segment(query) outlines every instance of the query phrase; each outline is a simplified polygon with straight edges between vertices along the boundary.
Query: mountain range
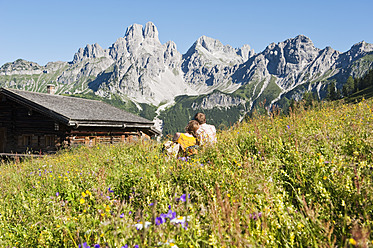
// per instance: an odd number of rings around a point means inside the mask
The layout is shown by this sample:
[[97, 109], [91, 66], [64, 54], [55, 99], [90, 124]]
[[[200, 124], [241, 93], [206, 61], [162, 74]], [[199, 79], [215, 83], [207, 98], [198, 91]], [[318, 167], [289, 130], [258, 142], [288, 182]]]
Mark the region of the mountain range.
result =
[[237, 48], [222, 44], [219, 40], [204, 36], [200, 37], [185, 54], [181, 54], [172, 40], [163, 44], [159, 41], [157, 28], [151, 21], [144, 26], [135, 23], [126, 29], [124, 37], [119, 38], [106, 50], [96, 43], [77, 50], [71, 62], [49, 62], [44, 66], [20, 59], [0, 66], [0, 86], [40, 92], [46, 92], [46, 85], [51, 84], [56, 85], [56, 93], [103, 100], [155, 121], [165, 134], [181, 131], [189, 119], [198, 111], [205, 112], [209, 122], [221, 128], [231, 125], [240, 120], [248, 113], [261, 104], [267, 107], [276, 106], [286, 108], [291, 98], [297, 100], [302, 98], [303, 93], [312, 91], [321, 99], [325, 98], [328, 85], [333, 81], [339, 90], [349, 77], [360, 77], [373, 67], [373, 45], [363, 41], [354, 45], [346, 52], [339, 52], [330, 47], [322, 49], [316, 48], [309, 37], [300, 35], [278, 43], [271, 43], [261, 53], [256, 53], [247, 45]]

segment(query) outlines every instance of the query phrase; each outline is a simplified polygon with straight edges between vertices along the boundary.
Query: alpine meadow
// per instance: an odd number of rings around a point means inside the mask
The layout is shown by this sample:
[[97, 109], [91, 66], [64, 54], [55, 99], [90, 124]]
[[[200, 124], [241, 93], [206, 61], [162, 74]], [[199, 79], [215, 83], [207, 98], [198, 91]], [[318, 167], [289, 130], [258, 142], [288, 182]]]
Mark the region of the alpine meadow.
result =
[[7, 247], [344, 247], [373, 247], [373, 231], [372, 213], [373, 209], [372, 164], [373, 154], [372, 121], [373, 99], [362, 100], [355, 103], [345, 103], [341, 100], [333, 102], [319, 102], [306, 110], [300, 102], [286, 115], [279, 114], [261, 115], [254, 113], [251, 118], [218, 133], [218, 143], [213, 147], [207, 147], [191, 158], [170, 158], [163, 153], [161, 144], [154, 141], [148, 141], [119, 145], [100, 145], [90, 148], [85, 147], [63, 150], [54, 155], [5, 163], [0, 166], [0, 247]]

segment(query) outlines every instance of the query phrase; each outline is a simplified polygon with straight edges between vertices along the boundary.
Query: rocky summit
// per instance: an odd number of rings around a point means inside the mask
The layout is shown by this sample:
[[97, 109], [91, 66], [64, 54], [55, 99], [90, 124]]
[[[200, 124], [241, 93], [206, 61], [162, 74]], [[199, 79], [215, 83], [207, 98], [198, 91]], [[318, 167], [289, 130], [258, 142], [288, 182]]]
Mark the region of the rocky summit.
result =
[[[55, 84], [58, 94], [68, 94], [120, 101], [131, 111], [147, 117], [163, 120], [163, 126], [170, 122], [169, 115], [187, 115], [189, 119], [197, 110], [215, 114], [209, 118], [212, 123], [218, 123], [229, 116], [231, 124], [240, 119], [260, 103], [270, 107], [272, 105], [285, 106], [291, 98], [300, 99], [304, 92], [312, 91], [322, 99], [326, 94], [326, 88], [331, 82], [335, 82], [337, 88], [341, 88], [349, 76], [360, 77], [373, 67], [373, 45], [363, 41], [353, 45], [349, 51], [343, 53], [328, 47], [321, 49], [315, 47], [310, 38], [303, 35], [288, 39], [282, 42], [269, 44], [262, 52], [256, 53], [247, 45], [237, 48], [222, 44], [219, 40], [204, 36], [199, 37], [184, 55], [179, 52], [175, 43], [171, 40], [161, 45], [157, 28], [151, 21], [144, 26], [135, 23], [127, 28], [123, 37], [118, 38], [110, 47], [105, 49], [96, 43], [77, 50], [71, 62], [51, 62], [44, 66], [20, 59], [14, 62], [3, 64], [0, 69], [0, 86], [35, 91], [46, 92], [46, 84]], [[181, 113], [180, 108], [185, 109], [186, 113]]]

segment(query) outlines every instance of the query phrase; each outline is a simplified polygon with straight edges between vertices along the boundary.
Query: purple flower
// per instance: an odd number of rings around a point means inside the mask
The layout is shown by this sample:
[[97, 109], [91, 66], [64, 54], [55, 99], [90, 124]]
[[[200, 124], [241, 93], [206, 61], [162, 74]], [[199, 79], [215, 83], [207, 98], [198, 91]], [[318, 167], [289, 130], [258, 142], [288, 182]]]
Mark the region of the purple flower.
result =
[[188, 158], [186, 157], [179, 157], [179, 160], [181, 160], [185, 162], [189, 161], [188, 160]]
[[110, 200], [110, 196], [106, 196], [107, 199]]
[[108, 191], [111, 193], [115, 192], [109, 187]]
[[155, 223], [156, 225], [160, 225], [166, 222], [166, 219], [164, 214], [160, 214], [162, 215], [160, 216], [155, 219]]
[[128, 248], [128, 245], [127, 244], [121, 247], [122, 248]]
[[95, 248], [100, 248], [100, 245], [99, 244], [95, 244], [94, 247]]
[[132, 211], [129, 211], [129, 215], [133, 214], [132, 213]]
[[[186, 200], [186, 194], [183, 194], [181, 197], [176, 199], [177, 200], [179, 200], [185, 202]], [[190, 194], [188, 194], [188, 198], [190, 198]]]
[[83, 246], [80, 245], [82, 244], [79, 244], [79, 248], [90, 248], [90, 245], [89, 247], [85, 241], [83, 244]]
[[139, 245], [135, 245], [134, 248], [139, 248]]
[[124, 217], [124, 213], [123, 213], [118, 217], [123, 218]]
[[181, 201], [185, 202], [186, 200], [186, 194], [184, 194], [178, 199]]
[[168, 206], [169, 210], [171, 210], [171, 205]]
[[290, 129], [290, 127], [291, 126], [287, 125], [287, 128]]
[[149, 206], [153, 206], [154, 204], [155, 203], [150, 203]]
[[174, 212], [171, 210], [170, 209], [166, 215], [166, 217], [170, 219], [171, 220], [176, 218], [176, 212]]
[[57, 192], [56, 195], [57, 198], [59, 196], [59, 192]]

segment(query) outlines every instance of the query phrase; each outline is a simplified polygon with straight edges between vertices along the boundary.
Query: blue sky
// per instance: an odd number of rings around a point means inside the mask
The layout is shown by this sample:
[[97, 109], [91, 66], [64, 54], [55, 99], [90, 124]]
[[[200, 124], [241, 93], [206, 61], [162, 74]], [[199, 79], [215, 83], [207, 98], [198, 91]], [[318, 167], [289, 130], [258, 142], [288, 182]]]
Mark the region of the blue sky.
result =
[[245, 44], [249, 44], [256, 52], [260, 52], [268, 45], [273, 42], [277, 43], [301, 34], [308, 36], [319, 49], [329, 46], [342, 52], [346, 51], [354, 44], [363, 40], [369, 43], [373, 43], [373, 0], [342, 1], [328, 0], [297, 1], [287, 0], [247, 0], [209, 1], [205, 0], [169, 1], [154, 0], [150, 1], [104, 0], [106, 1], [86, 0], [34, 0], [30, 1], [12, 0], [0, 0], [0, 65], [21, 58], [43, 65], [51, 61], [71, 61], [75, 52], [81, 47], [91, 44], [98, 43], [102, 48], [107, 48], [119, 38], [124, 36], [125, 31], [128, 26], [134, 23], [144, 25], [151, 20], [158, 28], [160, 41], [164, 43], [170, 40], [175, 42], [179, 51], [184, 54], [188, 49], [200, 36], [205, 35], [219, 40], [224, 44], [228, 44], [234, 47], [240, 47]]

